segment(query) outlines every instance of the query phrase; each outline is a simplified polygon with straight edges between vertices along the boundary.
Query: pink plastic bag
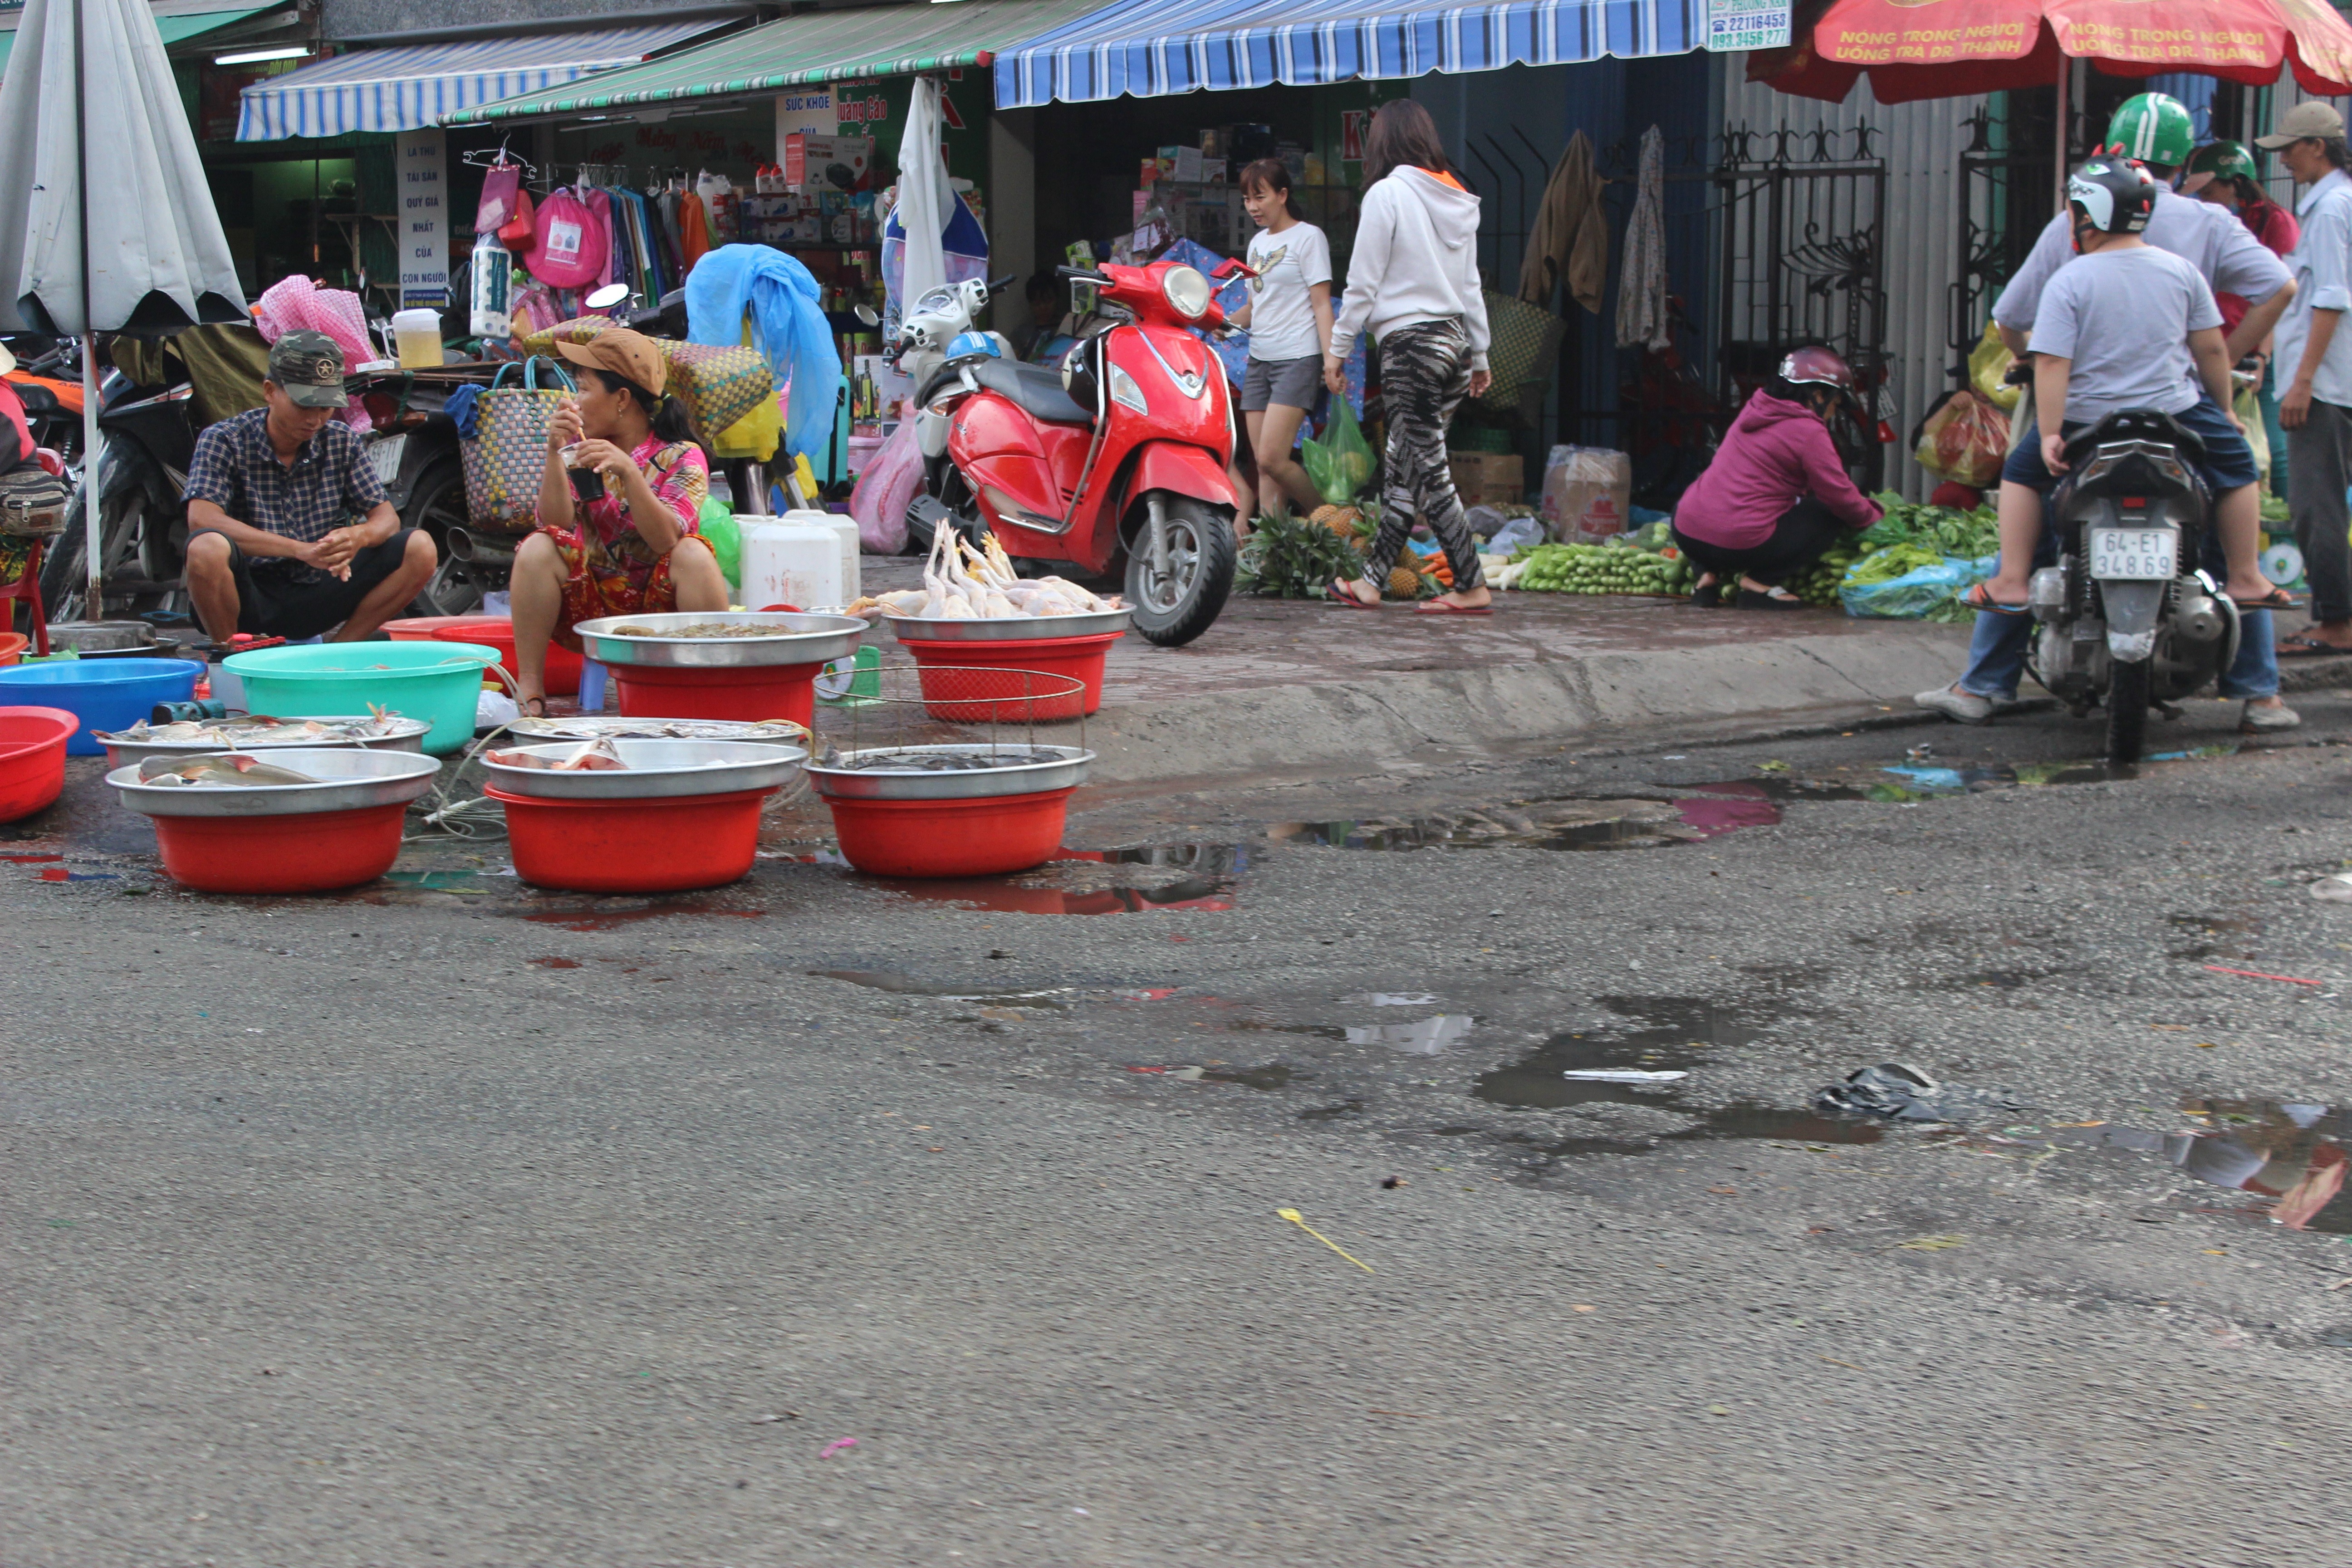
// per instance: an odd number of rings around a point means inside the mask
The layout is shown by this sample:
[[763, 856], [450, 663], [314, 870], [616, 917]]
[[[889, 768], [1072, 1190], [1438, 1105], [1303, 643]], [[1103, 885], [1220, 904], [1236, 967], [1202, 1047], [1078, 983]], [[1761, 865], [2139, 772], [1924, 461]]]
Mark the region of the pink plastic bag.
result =
[[369, 338], [363, 310], [357, 293], [348, 290], [318, 289], [309, 277], [294, 274], [271, 286], [252, 307], [256, 327], [267, 342], [274, 342], [287, 331], [320, 331], [334, 340], [344, 353], [347, 370], [379, 357]]
[[907, 510], [920, 486], [924, 464], [915, 436], [916, 420], [911, 407], [903, 406], [898, 426], [861, 472], [851, 498], [851, 514], [857, 525], [862, 547], [866, 552], [894, 555], [904, 550], [907, 541]]
[[498, 163], [487, 171], [474, 226], [478, 234], [494, 234], [514, 217], [521, 174], [520, 164]]

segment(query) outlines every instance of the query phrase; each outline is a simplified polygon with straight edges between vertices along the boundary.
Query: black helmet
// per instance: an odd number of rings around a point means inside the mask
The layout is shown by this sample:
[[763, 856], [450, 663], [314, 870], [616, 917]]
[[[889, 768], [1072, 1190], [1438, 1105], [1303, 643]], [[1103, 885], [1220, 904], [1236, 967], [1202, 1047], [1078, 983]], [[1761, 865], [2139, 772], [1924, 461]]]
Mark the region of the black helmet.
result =
[[2068, 181], [2067, 197], [2070, 206], [2080, 210], [2095, 228], [2105, 233], [2138, 233], [2145, 230], [2157, 198], [2158, 184], [2146, 169], [2119, 158], [2093, 158], [2075, 170]]

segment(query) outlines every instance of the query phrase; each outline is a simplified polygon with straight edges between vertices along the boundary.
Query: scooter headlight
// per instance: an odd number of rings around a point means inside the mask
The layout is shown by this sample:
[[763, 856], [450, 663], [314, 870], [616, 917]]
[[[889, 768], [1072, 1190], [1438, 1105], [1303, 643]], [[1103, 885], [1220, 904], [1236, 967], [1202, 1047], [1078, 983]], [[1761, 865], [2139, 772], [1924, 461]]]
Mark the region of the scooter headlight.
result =
[[1188, 319], [1197, 319], [1205, 313], [1213, 297], [1209, 283], [1198, 270], [1188, 266], [1179, 266], [1170, 269], [1163, 277], [1162, 289], [1165, 300], [1177, 312]]

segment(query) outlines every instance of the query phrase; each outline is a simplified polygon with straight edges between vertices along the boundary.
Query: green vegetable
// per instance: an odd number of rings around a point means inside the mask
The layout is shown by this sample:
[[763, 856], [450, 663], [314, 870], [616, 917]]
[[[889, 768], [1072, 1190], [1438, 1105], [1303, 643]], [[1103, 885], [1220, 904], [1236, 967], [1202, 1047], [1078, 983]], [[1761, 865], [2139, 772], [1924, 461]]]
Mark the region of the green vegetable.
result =
[[1859, 537], [1866, 548], [1874, 549], [1900, 543], [1913, 543], [1937, 550], [1938, 553], [1972, 559], [1993, 553], [1999, 545], [1996, 510], [1987, 505], [1969, 510], [1908, 502], [1893, 491], [1885, 491], [1873, 498], [1885, 510], [1885, 516]]
[[1844, 575], [1843, 583], [1856, 586], [1874, 584], [1890, 581], [1924, 567], [1940, 565], [1944, 558], [1942, 552], [1920, 544], [1898, 543], [1874, 552], [1852, 566]]
[[1291, 598], [1320, 598], [1335, 579], [1356, 579], [1363, 574], [1363, 559], [1351, 542], [1322, 524], [1297, 518], [1259, 517], [1249, 539], [1242, 544], [1235, 584], [1245, 592], [1261, 595]]

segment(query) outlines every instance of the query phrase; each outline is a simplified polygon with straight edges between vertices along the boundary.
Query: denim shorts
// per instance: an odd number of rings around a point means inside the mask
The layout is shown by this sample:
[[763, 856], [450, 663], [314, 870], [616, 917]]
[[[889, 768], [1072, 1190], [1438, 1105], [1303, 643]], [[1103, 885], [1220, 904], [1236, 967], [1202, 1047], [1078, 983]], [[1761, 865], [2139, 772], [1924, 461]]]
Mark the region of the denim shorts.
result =
[[[2258, 482], [2259, 473], [2248, 442], [2224, 413], [2207, 397], [2173, 417], [2202, 437], [2207, 451], [2203, 461], [2192, 465], [2214, 499], [2234, 489]], [[2039, 439], [2028, 439], [2011, 449], [2001, 472], [2001, 481], [2026, 485], [2048, 495], [2057, 482], [2043, 462]], [[2069, 440], [2087, 426], [2090, 421], [2066, 421], [2061, 433]]]

